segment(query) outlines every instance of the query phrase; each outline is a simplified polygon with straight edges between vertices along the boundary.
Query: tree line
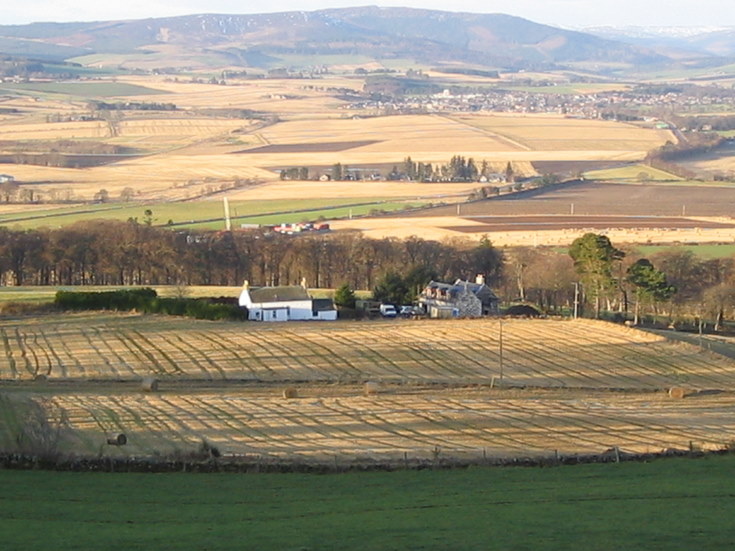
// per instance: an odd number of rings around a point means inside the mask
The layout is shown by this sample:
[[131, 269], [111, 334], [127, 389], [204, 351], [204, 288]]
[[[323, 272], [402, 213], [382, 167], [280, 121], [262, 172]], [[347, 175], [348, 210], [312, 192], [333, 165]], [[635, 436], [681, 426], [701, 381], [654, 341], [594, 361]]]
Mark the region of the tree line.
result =
[[569, 314], [574, 303], [576, 288], [580, 315], [598, 316], [604, 313], [625, 319], [651, 317], [672, 321], [704, 317], [720, 327], [726, 319], [735, 319], [735, 258], [702, 259], [684, 248], [669, 249], [644, 257], [633, 249], [617, 248], [604, 236], [589, 233], [576, 240], [567, 252], [549, 248], [522, 247], [498, 250], [485, 236], [479, 242], [457, 237], [438, 241], [418, 237], [373, 239], [356, 234], [329, 234], [290, 236], [265, 231], [223, 232], [174, 231], [150, 225], [144, 221], [88, 221], [57, 229], [17, 230], [0, 227], [0, 285], [203, 285], [240, 286], [245, 279], [255, 286], [296, 285], [305, 279], [309, 287], [371, 290], [378, 296], [397, 296], [401, 304], [412, 301], [430, 279], [451, 282], [458, 278], [472, 280], [480, 273], [505, 303], [527, 302], [550, 314]]
[[441, 242], [412, 237], [405, 239], [368, 239], [357, 234], [288, 236], [266, 231], [222, 232], [173, 231], [132, 220], [126, 222], [100, 220], [82, 222], [59, 229], [17, 230], [0, 227], [0, 283], [7, 285], [240, 285], [245, 279], [254, 285], [281, 285], [298, 284], [304, 277], [310, 287], [334, 288], [345, 282], [355, 289], [372, 289], [383, 275], [391, 270], [405, 273], [418, 266], [431, 266], [431, 275], [446, 279], [484, 274], [488, 281], [499, 283], [502, 275], [502, 254], [487, 239], [478, 243], [463, 239], [446, 240]]
[[[377, 169], [355, 169], [339, 162], [332, 165], [327, 174], [329, 179], [333, 181], [351, 181], [369, 179], [376, 179], [392, 181], [441, 182], [462, 182], [499, 181], [513, 183], [516, 178], [516, 171], [511, 161], [507, 162], [503, 171], [499, 174], [488, 161], [484, 160], [478, 163], [472, 158], [456, 155], [451, 158], [449, 162], [442, 164], [435, 164], [412, 161], [411, 157], [406, 157], [401, 165], [393, 165], [391, 171], [381, 174]], [[321, 176], [317, 173], [312, 173], [307, 166], [283, 168], [280, 173], [280, 180], [300, 180], [317, 179]]]

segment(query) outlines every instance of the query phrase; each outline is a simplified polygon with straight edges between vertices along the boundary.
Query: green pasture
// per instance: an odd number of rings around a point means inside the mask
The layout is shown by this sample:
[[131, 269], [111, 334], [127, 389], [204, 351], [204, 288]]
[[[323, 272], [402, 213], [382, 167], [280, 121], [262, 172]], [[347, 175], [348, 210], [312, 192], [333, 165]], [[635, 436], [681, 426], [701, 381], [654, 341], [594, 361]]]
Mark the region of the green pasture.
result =
[[39, 82], [17, 83], [2, 83], [0, 91], [7, 93], [17, 91], [45, 93], [59, 94], [86, 98], [97, 97], [108, 97], [164, 94], [166, 92], [147, 87], [130, 84], [107, 81], [71, 81], [67, 82]]
[[636, 247], [637, 252], [642, 255], [647, 257], [663, 251], [669, 251], [673, 250], [680, 251], [690, 251], [698, 257], [702, 259], [731, 258], [735, 257], [735, 243], [727, 243], [725, 244], [682, 244], [674, 246], [670, 245], [640, 245]]
[[[44, 227], [60, 227], [87, 220], [104, 219], [122, 220], [135, 219], [142, 223], [146, 218], [145, 211], [152, 210], [152, 224], [164, 226], [171, 222], [174, 226], [204, 229], [224, 229], [224, 216], [223, 203], [218, 200], [200, 200], [202, 201], [147, 204], [87, 204], [64, 208], [53, 207], [46, 211], [38, 211], [0, 215], [0, 224], [14, 228], [33, 229]], [[393, 198], [333, 198], [329, 199], [302, 199], [243, 201], [230, 201], [230, 211], [233, 227], [243, 224], [272, 224], [314, 221], [320, 217], [329, 218], [340, 218], [367, 214], [374, 210], [393, 211], [426, 204], [422, 201], [407, 202]]]
[[661, 460], [648, 463], [603, 464], [544, 468], [488, 468], [332, 474], [127, 474], [26, 471], [0, 471], [0, 531], [4, 551], [113, 549], [302, 550], [535, 550], [617, 550], [622, 549], [711, 550], [729, 549], [735, 539], [734, 456]]
[[[296, 212], [258, 216], [242, 216], [232, 219], [233, 227], [237, 227], [237, 224], [275, 225], [285, 223], [312, 222], [319, 219], [341, 219], [353, 216], [361, 216], [375, 214], [375, 211], [381, 211], [390, 212], [403, 210], [409, 208], [416, 208], [427, 204], [423, 202], [402, 202], [394, 201], [348, 206], [344, 206]], [[186, 223], [186, 227], [197, 229], [223, 229], [223, 220], [200, 223]]]

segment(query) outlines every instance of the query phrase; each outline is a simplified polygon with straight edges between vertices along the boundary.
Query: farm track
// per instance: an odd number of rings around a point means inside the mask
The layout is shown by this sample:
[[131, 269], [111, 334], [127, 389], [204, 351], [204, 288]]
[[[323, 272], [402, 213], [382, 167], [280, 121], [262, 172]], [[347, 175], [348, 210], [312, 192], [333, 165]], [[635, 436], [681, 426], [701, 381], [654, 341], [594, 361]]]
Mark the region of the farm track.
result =
[[[636, 329], [590, 320], [503, 320], [504, 379], [499, 379], [500, 322], [496, 319], [271, 324], [202, 322], [155, 316], [100, 314], [74, 314], [1, 321], [0, 392], [0, 444], [8, 446], [31, 401], [67, 414], [72, 431], [68, 443], [77, 454], [118, 456], [192, 453], [204, 440], [227, 454], [321, 462], [454, 458], [461, 459], [601, 453], [613, 447], [633, 453], [700, 447], [713, 450], [735, 440], [735, 366], [732, 359]], [[152, 375], [159, 379], [159, 392], [141, 393], [139, 379]], [[683, 400], [670, 399], [663, 390], [684, 383], [691, 395]], [[105, 445], [108, 437], [124, 432], [129, 444], [123, 447]], [[363, 397], [364, 381], [379, 381], [379, 393]], [[284, 388], [296, 388], [296, 398], [282, 398]]]

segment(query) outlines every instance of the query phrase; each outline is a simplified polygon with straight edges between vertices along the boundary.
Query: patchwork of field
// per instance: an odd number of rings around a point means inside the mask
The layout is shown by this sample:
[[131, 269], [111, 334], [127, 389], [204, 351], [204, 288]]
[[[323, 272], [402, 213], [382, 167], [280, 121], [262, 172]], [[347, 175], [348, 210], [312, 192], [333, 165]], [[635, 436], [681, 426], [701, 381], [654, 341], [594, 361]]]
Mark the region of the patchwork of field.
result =
[[[227, 86], [174, 80], [159, 76], [129, 76], [90, 87], [71, 84], [47, 94], [43, 89], [23, 91], [33, 97], [7, 97], [2, 104], [19, 111], [0, 121], [3, 139], [28, 143], [45, 140], [95, 140], [137, 149], [147, 156], [84, 169], [66, 169], [47, 166], [9, 165], [3, 171], [13, 174], [22, 185], [42, 186], [76, 199], [89, 200], [103, 188], [114, 198], [123, 188], [132, 187], [140, 200], [185, 199], [205, 194], [205, 188], [187, 189], [188, 184], [206, 180], [216, 186], [239, 179], [277, 185], [280, 168], [309, 166], [315, 176], [337, 163], [363, 169], [401, 163], [409, 156], [415, 161], [442, 165], [455, 155], [491, 163], [491, 169], [500, 173], [511, 160], [517, 176], [536, 176], [532, 161], [634, 161], [642, 158], [646, 151], [670, 139], [668, 132], [608, 121], [586, 121], [550, 115], [523, 116], [478, 114], [449, 117], [434, 115], [376, 116], [345, 111], [339, 95], [346, 90], [360, 90], [363, 81], [354, 78], [229, 80]], [[73, 95], [81, 89], [96, 90], [107, 101], [126, 101], [172, 103], [180, 109], [175, 112], [118, 112], [108, 121], [45, 122], [49, 118], [89, 115], [83, 94]], [[239, 111], [245, 109], [267, 114], [270, 122], [220, 118], [206, 115], [206, 109]], [[248, 200], [251, 189], [238, 190], [238, 199]], [[312, 196], [325, 190], [315, 184], [307, 192]], [[343, 183], [343, 187], [364, 188], [366, 183]], [[254, 199], [263, 198], [270, 190], [257, 190]], [[59, 101], [62, 93], [71, 94], [68, 101]], [[453, 194], [431, 190], [430, 195]], [[283, 190], [273, 189], [276, 199]], [[123, 96], [138, 91], [141, 95]]]
[[[717, 450], [735, 438], [732, 398], [735, 388], [735, 366], [731, 359], [651, 333], [593, 320], [451, 320], [270, 324], [204, 322], [138, 315], [79, 314], [0, 321], [4, 355], [0, 361], [0, 448], [10, 447], [27, 411], [40, 407], [52, 418], [63, 414], [68, 423], [65, 445], [79, 454], [97, 455], [107, 438], [123, 432], [129, 438], [126, 447], [105, 446], [104, 454], [145, 455], [193, 450], [203, 439], [227, 454], [311, 461], [370, 461], [383, 458], [478, 458], [603, 452], [616, 446], [625, 452], [640, 453], [695, 446]], [[161, 387], [153, 393], [140, 392], [137, 382], [146, 375], [158, 378]], [[689, 397], [672, 399], [663, 391], [672, 386], [688, 388]], [[371, 380], [371, 394], [364, 395], [362, 382]]]

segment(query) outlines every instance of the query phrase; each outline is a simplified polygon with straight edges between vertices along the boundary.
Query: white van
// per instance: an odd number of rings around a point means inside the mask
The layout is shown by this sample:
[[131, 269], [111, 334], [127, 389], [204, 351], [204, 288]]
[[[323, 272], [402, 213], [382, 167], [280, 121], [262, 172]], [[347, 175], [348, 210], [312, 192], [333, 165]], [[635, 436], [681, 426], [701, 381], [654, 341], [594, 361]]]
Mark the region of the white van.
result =
[[390, 304], [380, 304], [380, 314], [384, 317], [397, 317], [397, 311], [394, 305]]

